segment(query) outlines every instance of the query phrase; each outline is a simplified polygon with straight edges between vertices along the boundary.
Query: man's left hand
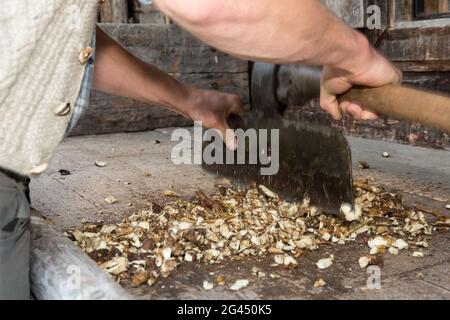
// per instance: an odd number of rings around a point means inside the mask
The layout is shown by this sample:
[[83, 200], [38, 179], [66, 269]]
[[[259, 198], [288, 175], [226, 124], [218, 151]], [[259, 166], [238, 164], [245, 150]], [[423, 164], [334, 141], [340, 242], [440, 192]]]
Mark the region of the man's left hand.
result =
[[228, 148], [232, 150], [236, 150], [236, 143], [234, 134], [230, 134], [226, 135], [226, 131], [230, 128], [227, 121], [231, 114], [238, 115], [242, 113], [244, 109], [241, 99], [236, 95], [210, 90], [206, 90], [191, 88], [189, 91], [188, 98], [185, 105], [187, 115], [194, 121], [201, 121], [204, 127], [216, 129], [220, 134], [224, 140]]

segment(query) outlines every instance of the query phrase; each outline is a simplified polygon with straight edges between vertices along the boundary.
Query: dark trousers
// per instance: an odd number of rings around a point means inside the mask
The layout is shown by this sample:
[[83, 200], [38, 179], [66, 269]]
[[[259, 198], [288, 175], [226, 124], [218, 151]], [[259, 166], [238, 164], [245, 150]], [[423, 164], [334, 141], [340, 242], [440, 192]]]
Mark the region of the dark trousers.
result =
[[0, 170], [0, 300], [28, 300], [30, 297], [30, 283], [29, 279], [30, 263], [30, 208], [28, 192], [28, 178], [17, 176], [8, 172]]

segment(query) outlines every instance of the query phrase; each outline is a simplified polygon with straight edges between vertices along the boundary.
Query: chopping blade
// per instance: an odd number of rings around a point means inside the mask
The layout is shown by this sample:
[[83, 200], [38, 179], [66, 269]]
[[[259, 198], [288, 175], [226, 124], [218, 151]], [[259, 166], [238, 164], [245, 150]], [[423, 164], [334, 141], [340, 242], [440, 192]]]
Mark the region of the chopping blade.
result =
[[[260, 64], [259, 70], [254, 70], [252, 87], [262, 88], [257, 92], [253, 91], [253, 110], [249, 113], [230, 122], [230, 126], [234, 129], [243, 129], [243, 133], [250, 129], [256, 129], [256, 132], [261, 133], [263, 138], [257, 133], [257, 149], [249, 147], [249, 139], [239, 143], [233, 159], [237, 159], [238, 153], [245, 154], [245, 164], [234, 163], [222, 164], [203, 164], [204, 168], [241, 185], [264, 185], [288, 200], [302, 200], [306, 197], [310, 199], [310, 204], [318, 207], [327, 213], [338, 214], [343, 203], [354, 204], [352, 180], [351, 152], [346, 138], [338, 131], [329, 127], [308, 122], [292, 121], [283, 119], [278, 111], [281, 107], [273, 98], [272, 90], [276, 90], [276, 79], [273, 75], [270, 65]], [[275, 167], [278, 161], [277, 173], [266, 175], [262, 174], [262, 168]], [[249, 164], [249, 159], [254, 152], [258, 152], [257, 163]], [[261, 161], [261, 155], [270, 157], [270, 164], [265, 161]], [[273, 132], [278, 132], [278, 137], [270, 135]], [[223, 159], [227, 158], [224, 149]], [[267, 98], [264, 92], [269, 92]]]

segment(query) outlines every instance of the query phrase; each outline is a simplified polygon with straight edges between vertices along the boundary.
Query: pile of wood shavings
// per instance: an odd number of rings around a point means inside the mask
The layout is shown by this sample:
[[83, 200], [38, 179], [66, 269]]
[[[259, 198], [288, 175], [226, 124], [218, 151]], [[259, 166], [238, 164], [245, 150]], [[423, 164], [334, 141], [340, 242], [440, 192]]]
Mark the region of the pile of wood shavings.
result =
[[[178, 198], [163, 208], [155, 203], [125, 219], [121, 223], [112, 225], [86, 224], [82, 230], [69, 230], [65, 233], [107, 272], [122, 284], [137, 286], [145, 284], [153, 285], [159, 277], [167, 277], [182, 263], [220, 263], [226, 259], [231, 261], [251, 256], [273, 256], [275, 266], [287, 268], [297, 268], [297, 260], [306, 251], [318, 250], [325, 245], [342, 245], [355, 241], [357, 237], [365, 236], [370, 250], [367, 255], [359, 259], [360, 268], [364, 268], [372, 264], [379, 264], [380, 258], [386, 251], [395, 256], [404, 249], [417, 249], [412, 256], [419, 257], [435, 230], [447, 232], [450, 225], [450, 219], [442, 216], [437, 216], [437, 222], [431, 225], [425, 219], [423, 212], [404, 208], [399, 195], [374, 186], [371, 179], [355, 182], [356, 203], [362, 210], [362, 216], [359, 221], [349, 222], [337, 217], [324, 215], [306, 200], [301, 203], [291, 203], [284, 201], [266, 187], [262, 186], [249, 189], [242, 189], [229, 185], [220, 185], [216, 194], [208, 196], [199, 190], [191, 201]], [[318, 268], [329, 267], [334, 257], [317, 262]], [[217, 284], [224, 285], [223, 278]]]

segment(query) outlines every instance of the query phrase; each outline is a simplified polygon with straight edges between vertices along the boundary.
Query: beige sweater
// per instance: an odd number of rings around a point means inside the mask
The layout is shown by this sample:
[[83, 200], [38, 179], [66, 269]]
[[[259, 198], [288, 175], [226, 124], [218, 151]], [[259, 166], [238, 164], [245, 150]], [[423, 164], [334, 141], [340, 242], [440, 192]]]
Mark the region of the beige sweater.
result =
[[97, 13], [98, 0], [36, 0], [32, 1], [14, 0], [2, 0], [0, 7], [0, 167], [24, 175], [38, 174], [45, 170], [56, 147], [62, 141], [76, 101], [81, 85], [86, 63], [90, 56], [89, 43], [94, 30]]

